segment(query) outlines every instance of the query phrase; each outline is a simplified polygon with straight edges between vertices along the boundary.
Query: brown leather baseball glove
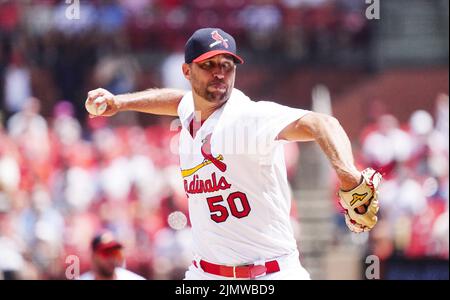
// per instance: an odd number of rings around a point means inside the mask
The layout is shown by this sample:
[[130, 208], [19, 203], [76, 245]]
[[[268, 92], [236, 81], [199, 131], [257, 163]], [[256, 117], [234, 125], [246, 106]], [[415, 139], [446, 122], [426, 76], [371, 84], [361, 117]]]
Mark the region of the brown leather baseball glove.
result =
[[345, 220], [347, 225], [351, 231], [359, 233], [365, 231], [369, 231], [374, 227], [378, 220], [377, 215], [379, 209], [378, 196], [378, 187], [382, 177], [380, 173], [371, 168], [368, 168], [362, 171], [362, 179], [360, 184], [352, 190], [348, 191], [339, 190], [338, 195], [340, 199], [339, 201], [341, 206], [345, 209]]

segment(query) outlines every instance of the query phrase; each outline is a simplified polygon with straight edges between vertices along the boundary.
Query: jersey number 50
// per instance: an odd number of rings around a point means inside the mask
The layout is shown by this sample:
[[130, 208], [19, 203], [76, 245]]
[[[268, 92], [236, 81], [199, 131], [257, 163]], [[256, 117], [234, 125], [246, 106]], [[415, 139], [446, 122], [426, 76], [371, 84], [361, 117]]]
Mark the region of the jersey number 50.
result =
[[[247, 217], [251, 210], [247, 197], [244, 193], [240, 192], [232, 192], [227, 198], [227, 202], [231, 213], [234, 217], [239, 218]], [[215, 196], [207, 198], [208, 205], [211, 213], [210, 218], [217, 223], [225, 222], [229, 216], [229, 212], [226, 206], [222, 204], [224, 200], [222, 196]], [[239, 199], [242, 207], [243, 208], [239, 210], [236, 204], [236, 199]]]

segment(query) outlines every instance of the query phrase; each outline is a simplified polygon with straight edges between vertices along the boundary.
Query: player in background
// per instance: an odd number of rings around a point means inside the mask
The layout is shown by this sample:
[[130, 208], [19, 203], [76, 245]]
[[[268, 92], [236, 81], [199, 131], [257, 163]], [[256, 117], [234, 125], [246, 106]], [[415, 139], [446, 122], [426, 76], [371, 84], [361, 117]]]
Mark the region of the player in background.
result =
[[93, 239], [91, 243], [91, 252], [92, 250], [91, 258], [92, 270], [85, 273], [80, 276], [80, 280], [146, 280], [143, 277], [124, 268], [125, 262], [123, 250], [123, 245], [115, 239], [112, 233], [107, 231], [97, 235]]

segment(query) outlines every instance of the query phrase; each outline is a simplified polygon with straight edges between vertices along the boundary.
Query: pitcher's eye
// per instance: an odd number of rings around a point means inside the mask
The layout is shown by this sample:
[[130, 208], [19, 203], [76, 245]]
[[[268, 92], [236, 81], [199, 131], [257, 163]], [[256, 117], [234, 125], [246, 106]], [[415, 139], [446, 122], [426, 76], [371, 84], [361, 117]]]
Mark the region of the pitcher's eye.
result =
[[229, 70], [231, 70], [234, 66], [234, 64], [229, 62], [224, 62], [226, 63], [222, 63], [222, 68], [223, 68], [228, 71]]
[[208, 62], [205, 62], [201, 64], [201, 68], [206, 69], [210, 69], [212, 67], [212, 63], [210, 61], [206, 61]]

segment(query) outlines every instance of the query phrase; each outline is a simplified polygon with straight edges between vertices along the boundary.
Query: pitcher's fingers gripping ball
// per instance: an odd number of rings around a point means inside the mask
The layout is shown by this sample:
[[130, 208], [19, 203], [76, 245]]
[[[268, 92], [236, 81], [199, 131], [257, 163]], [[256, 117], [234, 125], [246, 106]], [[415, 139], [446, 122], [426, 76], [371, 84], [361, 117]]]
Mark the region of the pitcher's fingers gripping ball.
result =
[[116, 114], [119, 110], [118, 102], [113, 94], [105, 89], [99, 88], [88, 93], [88, 96], [85, 102], [85, 108], [89, 113], [91, 117], [100, 116], [112, 116]]
[[86, 100], [85, 105], [86, 110], [92, 115], [95, 116], [101, 116], [106, 110], [108, 106], [106, 99], [102, 96], [98, 97], [93, 101], [94, 102]]
[[369, 231], [374, 227], [378, 220], [377, 215], [379, 209], [378, 196], [378, 187], [382, 177], [380, 173], [370, 168], [368, 168], [362, 171], [362, 182], [356, 187], [349, 191], [343, 191], [341, 189], [338, 193], [340, 200], [340, 204], [345, 210], [345, 220], [347, 225], [351, 231], [359, 233], [365, 231]]

